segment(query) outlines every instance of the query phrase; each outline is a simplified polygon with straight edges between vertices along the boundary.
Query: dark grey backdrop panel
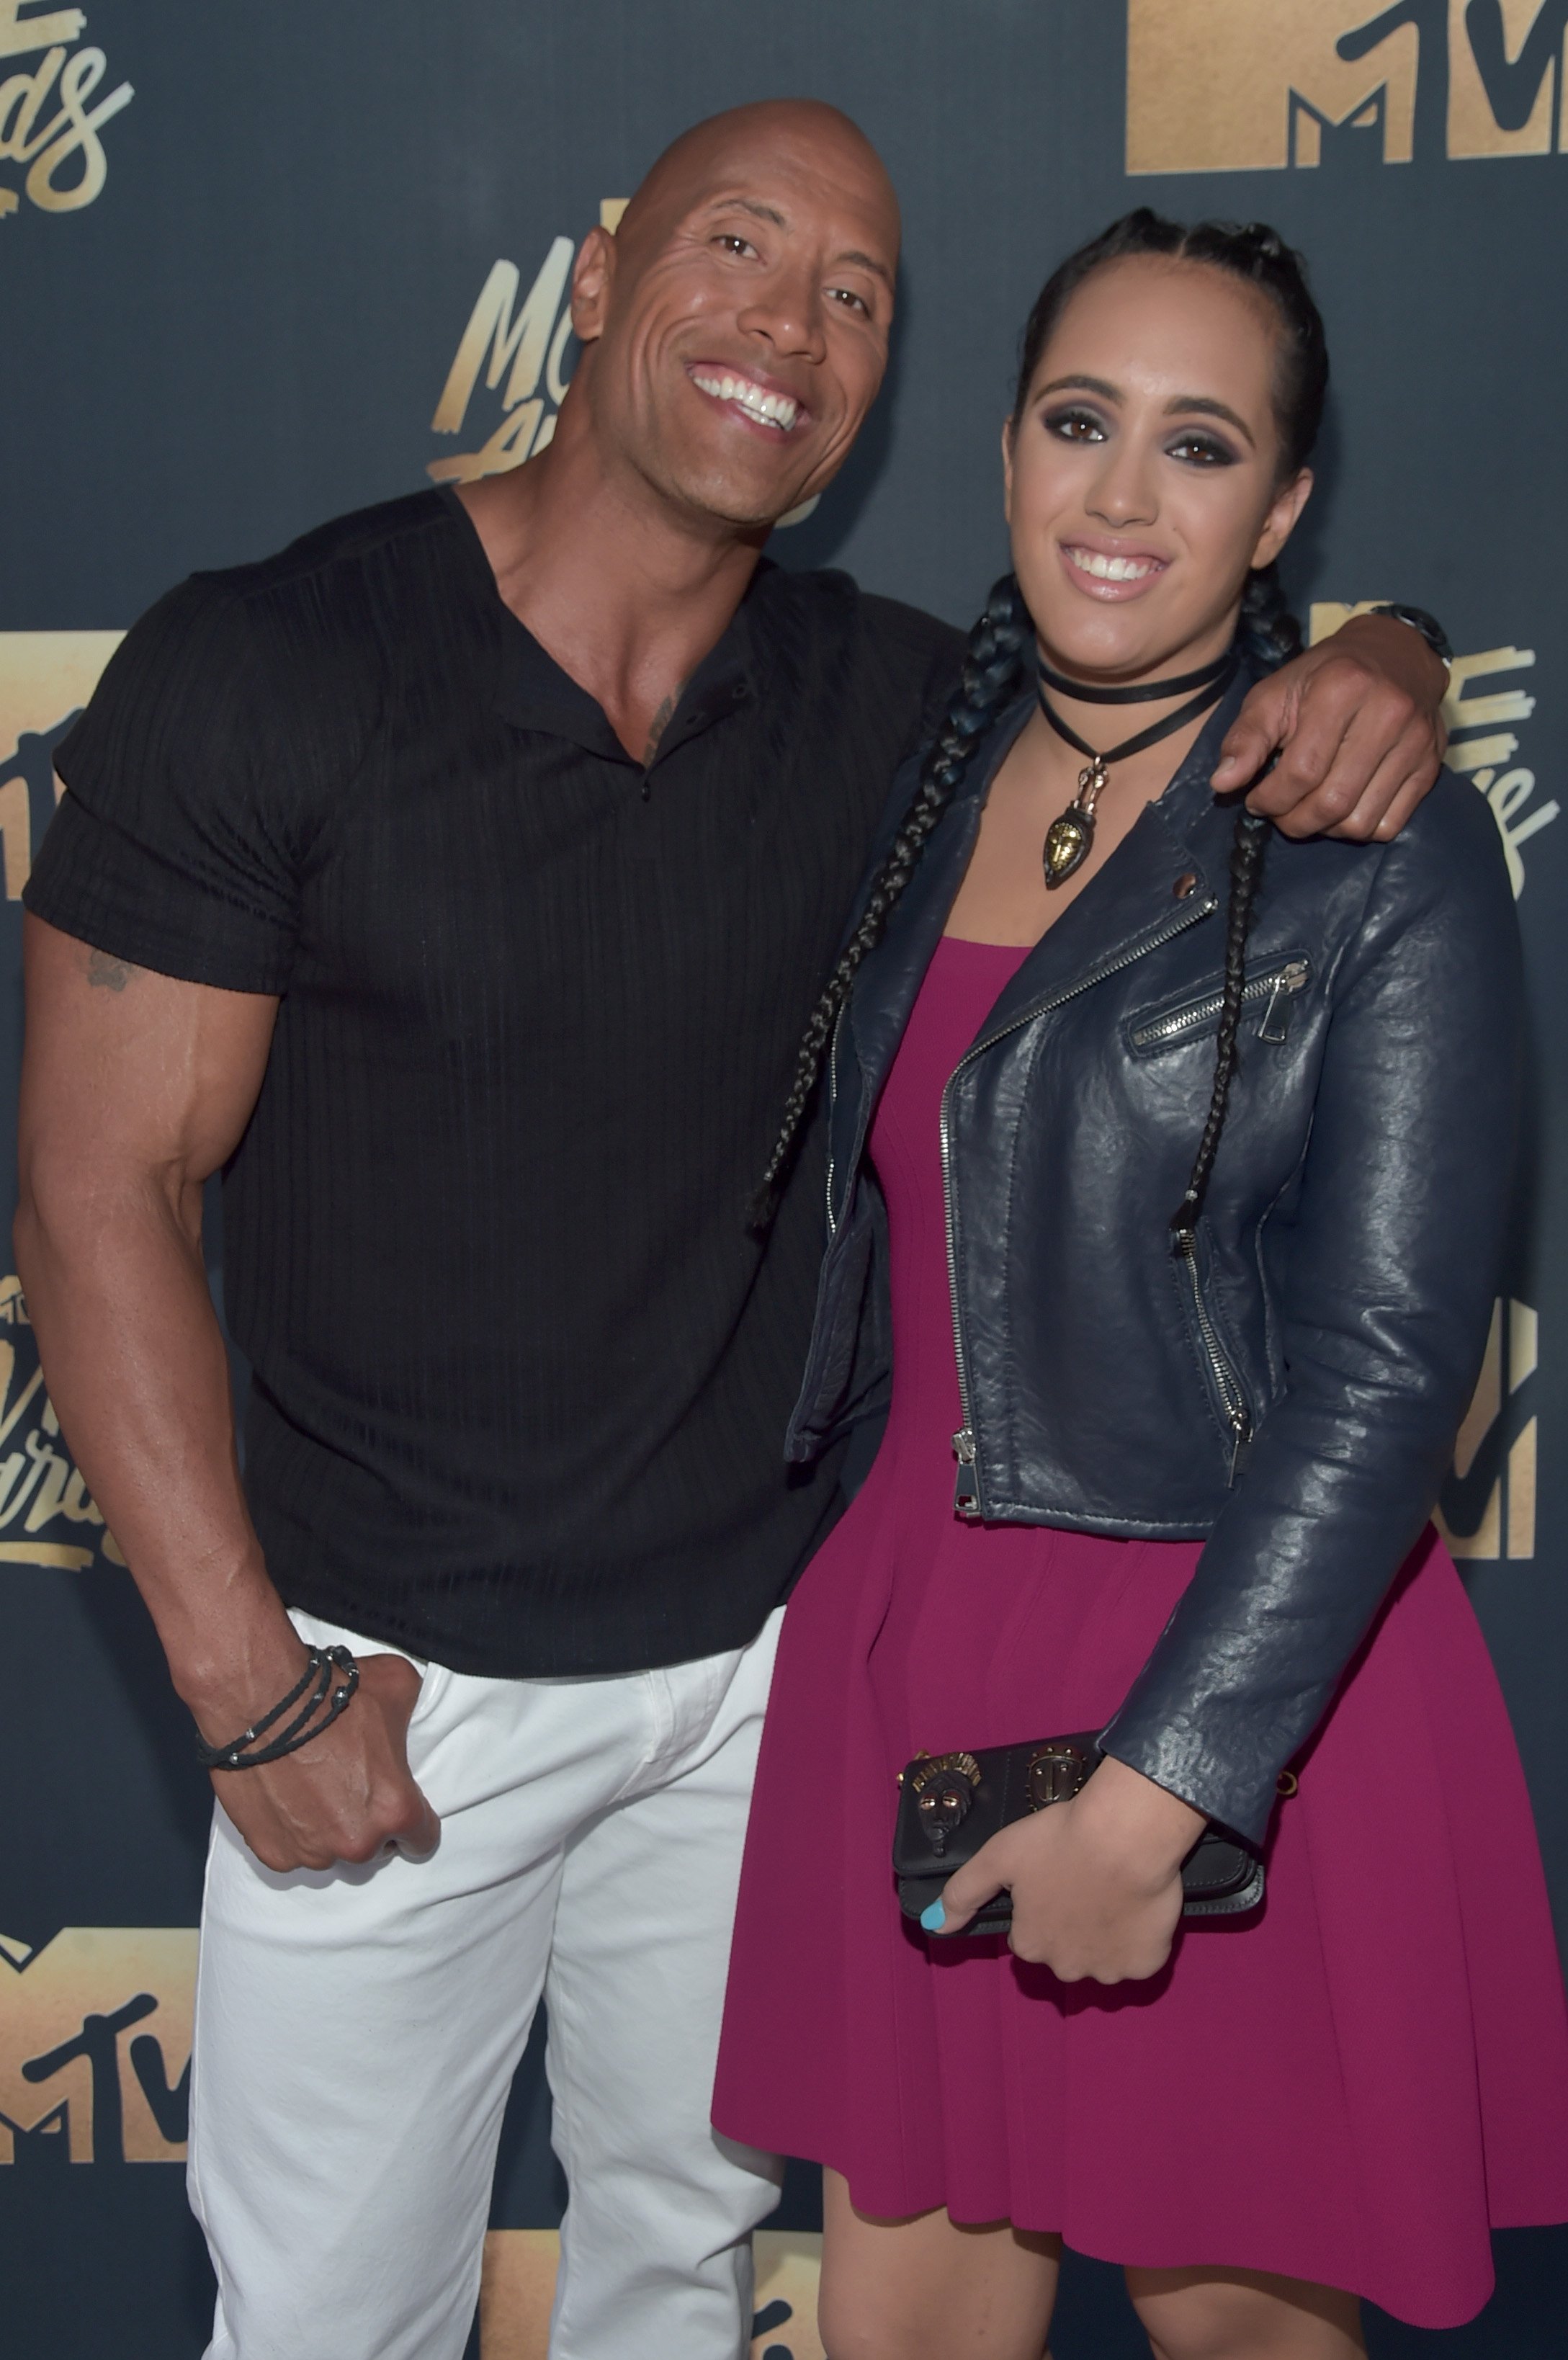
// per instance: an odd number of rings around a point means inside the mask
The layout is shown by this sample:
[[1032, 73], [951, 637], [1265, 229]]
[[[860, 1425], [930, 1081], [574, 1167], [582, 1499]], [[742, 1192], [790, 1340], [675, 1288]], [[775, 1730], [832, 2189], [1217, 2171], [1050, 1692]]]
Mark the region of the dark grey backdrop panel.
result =
[[[1552, 816], [1566, 735], [1558, 543], [1564, 510], [1565, 1], [1468, 8], [1454, 0], [802, 0], [770, 17], [735, 0], [90, 0], [84, 12], [0, 0], [0, 814], [11, 888], [51, 808], [48, 747], [72, 698], [16, 686], [31, 650], [4, 634], [115, 630], [185, 571], [262, 554], [325, 516], [402, 491], [505, 425], [507, 391], [552, 408], [549, 386], [476, 385], [453, 434], [430, 420], [475, 301], [498, 259], [515, 265], [520, 303], [557, 238], [575, 239], [687, 121], [749, 96], [808, 92], [846, 106], [882, 148], [906, 202], [907, 242], [895, 362], [885, 400], [839, 485], [775, 548], [787, 563], [845, 563], [870, 585], [966, 619], [1003, 560], [996, 442], [1022, 315], [1055, 257], [1128, 203], [1272, 219], [1310, 254], [1331, 328], [1336, 388], [1319, 500], [1290, 563], [1302, 604], [1407, 595], [1436, 608], [1462, 652], [1500, 656], [1471, 682], [1460, 754], [1516, 844], [1536, 1028], [1530, 1148], [1495, 1371], [1444, 1502], [1519, 1732], [1562, 1919], [1568, 1921], [1568, 1786], [1560, 1747], [1568, 1616], [1563, 1562], [1568, 1097], [1555, 1035], [1565, 992], [1568, 829]], [[0, 1287], [0, 1608], [7, 1640], [0, 1726], [0, 2333], [19, 2360], [195, 2355], [210, 2291], [168, 2154], [180, 2129], [180, 1929], [195, 1923], [206, 1798], [143, 1614], [82, 1510], [40, 1393], [22, 1307]], [[1499, 2242], [1504, 2291], [1476, 2327], [1440, 2339], [1377, 2325], [1381, 2352], [1557, 2353], [1568, 2304], [1563, 2240], [1527, 2233]], [[503, 2225], [553, 2217], [538, 2070], [519, 2085], [495, 2206]], [[1081, 2272], [1055, 2341], [1060, 2360], [1125, 2348], [1102, 2274]], [[0, 918], [0, 1106], [10, 1109], [19, 1040], [19, 910], [12, 890]], [[75, 2038], [82, 2051], [30, 2081], [19, 2069]], [[87, 203], [69, 201], [96, 147], [104, 179]], [[154, 2010], [90, 2033], [146, 1994]]]

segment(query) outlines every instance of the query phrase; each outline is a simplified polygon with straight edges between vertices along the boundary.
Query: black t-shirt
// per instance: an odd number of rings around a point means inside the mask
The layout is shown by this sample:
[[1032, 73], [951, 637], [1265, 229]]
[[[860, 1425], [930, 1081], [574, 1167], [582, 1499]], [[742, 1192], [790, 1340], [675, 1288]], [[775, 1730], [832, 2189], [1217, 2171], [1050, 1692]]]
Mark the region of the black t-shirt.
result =
[[459, 501], [427, 492], [327, 525], [271, 561], [186, 582], [132, 629], [57, 760], [67, 787], [25, 898], [38, 917], [119, 958], [183, 979], [282, 1000], [256, 1114], [224, 1178], [225, 1310], [252, 1371], [245, 1484], [272, 1576], [286, 1601], [458, 1669], [503, 1677], [615, 1671], [690, 1659], [752, 1637], [838, 1513], [837, 1462], [787, 1473], [781, 1443], [808, 1338], [821, 1241], [821, 1146], [810, 1139], [766, 1245], [746, 1232], [744, 1206], [768, 1153], [803, 1022], [831, 962], [893, 771], [948, 692], [960, 643], [946, 627], [832, 574], [793, 574], [764, 563], [728, 631], [690, 683], [648, 773], [624, 752], [600, 709], [508, 612]]

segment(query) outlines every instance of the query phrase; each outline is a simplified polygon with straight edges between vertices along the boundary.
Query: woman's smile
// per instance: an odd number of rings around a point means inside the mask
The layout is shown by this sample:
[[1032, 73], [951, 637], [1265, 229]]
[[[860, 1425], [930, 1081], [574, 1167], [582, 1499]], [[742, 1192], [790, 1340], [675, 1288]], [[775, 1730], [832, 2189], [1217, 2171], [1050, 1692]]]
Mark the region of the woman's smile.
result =
[[1121, 545], [1102, 536], [1078, 534], [1060, 539], [1057, 544], [1069, 581], [1084, 595], [1102, 602], [1119, 602], [1142, 595], [1167, 572], [1170, 561], [1150, 550]]

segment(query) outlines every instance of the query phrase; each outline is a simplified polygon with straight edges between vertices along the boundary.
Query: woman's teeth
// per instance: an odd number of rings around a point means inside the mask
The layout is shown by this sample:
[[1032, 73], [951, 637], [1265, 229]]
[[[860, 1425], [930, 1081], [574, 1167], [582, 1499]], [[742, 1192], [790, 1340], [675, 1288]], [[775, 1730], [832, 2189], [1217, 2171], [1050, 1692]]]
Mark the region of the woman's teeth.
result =
[[1155, 561], [1108, 556], [1080, 547], [1069, 546], [1064, 552], [1073, 563], [1095, 578], [1110, 581], [1129, 581], [1141, 579], [1160, 569]]
[[719, 400], [733, 401], [756, 421], [787, 432], [793, 427], [800, 405], [789, 396], [770, 393], [746, 379], [729, 375], [700, 375], [693, 372], [693, 381], [702, 391]]

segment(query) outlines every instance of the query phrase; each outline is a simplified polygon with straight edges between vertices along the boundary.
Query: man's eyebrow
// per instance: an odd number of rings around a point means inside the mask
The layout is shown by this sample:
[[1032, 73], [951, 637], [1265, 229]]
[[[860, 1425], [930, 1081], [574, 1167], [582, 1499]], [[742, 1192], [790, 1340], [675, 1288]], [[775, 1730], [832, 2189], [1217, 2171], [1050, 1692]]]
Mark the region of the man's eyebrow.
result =
[[894, 283], [893, 274], [886, 264], [859, 250], [848, 249], [835, 257], [835, 264], [851, 264], [866, 268], [881, 279], [890, 290]]
[[789, 227], [787, 217], [776, 208], [760, 202], [737, 195], [730, 194], [715, 200], [706, 208], [710, 214], [727, 210], [739, 210], [779, 227]]
[[[761, 201], [732, 194], [715, 200], [707, 209], [710, 214], [724, 211], [740, 211], [781, 228], [789, 227], [788, 217], [776, 208]], [[891, 290], [895, 275], [887, 264], [858, 249], [846, 249], [834, 257], [834, 263], [856, 265], [878, 276]]]

